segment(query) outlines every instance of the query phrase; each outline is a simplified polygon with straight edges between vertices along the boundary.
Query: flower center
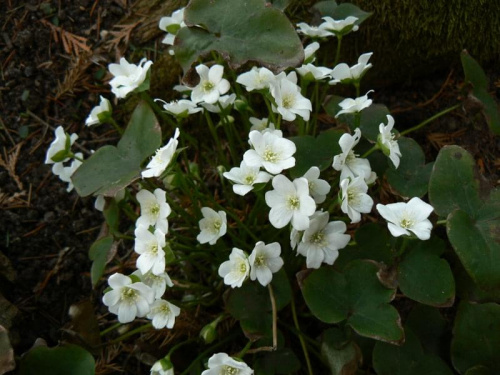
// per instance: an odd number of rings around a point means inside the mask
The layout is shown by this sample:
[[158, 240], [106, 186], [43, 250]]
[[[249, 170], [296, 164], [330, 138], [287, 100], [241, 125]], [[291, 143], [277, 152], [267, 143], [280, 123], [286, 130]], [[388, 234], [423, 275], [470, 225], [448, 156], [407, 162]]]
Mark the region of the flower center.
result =
[[349, 162], [353, 161], [356, 157], [356, 156], [352, 150], [350, 150], [345, 159], [346, 163]]
[[136, 299], [138, 294], [136, 290], [131, 288], [125, 287], [124, 287], [121, 292], [121, 299], [125, 302], [131, 303], [135, 302]]
[[403, 218], [400, 222], [400, 226], [403, 228], [407, 229], [412, 227], [414, 223], [413, 222], [412, 220], [405, 218]]
[[255, 258], [255, 266], [259, 267], [265, 264], [265, 257], [262, 253]]
[[213, 90], [215, 86], [211, 81], [206, 81], [202, 84], [202, 88], [204, 92], [209, 92]]
[[219, 232], [222, 225], [222, 221], [219, 219], [214, 219], [212, 223], [212, 232], [217, 233]]
[[278, 159], [279, 155], [268, 147], [267, 146], [263, 154], [263, 159], [268, 162], [275, 163], [279, 160]]
[[287, 109], [291, 108], [293, 107], [295, 102], [295, 98], [293, 94], [285, 94], [283, 97], [282, 102], [282, 106]]
[[318, 246], [324, 246], [326, 243], [325, 239], [325, 235], [323, 231], [321, 231], [314, 233], [310, 238], [310, 242]]
[[247, 185], [251, 185], [253, 184], [255, 180], [255, 176], [253, 175], [247, 175], [244, 179], [245, 184]]
[[152, 216], [157, 217], [160, 211], [160, 205], [157, 203], [150, 205], [150, 212]]
[[245, 274], [247, 270], [247, 267], [245, 262], [241, 262], [239, 266], [239, 271], [243, 274]]
[[287, 199], [287, 204], [289, 209], [292, 210], [298, 210], [300, 207], [300, 201], [298, 197], [296, 196], [289, 196]]
[[315, 187], [315, 183], [311, 181], [309, 181], [308, 184], [309, 190], [312, 191], [313, 191]]
[[158, 245], [156, 244], [152, 244], [150, 247], [150, 253], [154, 254], [152, 255], [157, 255], [158, 253]]
[[239, 369], [233, 368], [235, 367], [228, 366], [224, 366], [223, 372], [222, 375], [237, 375], [239, 373]]

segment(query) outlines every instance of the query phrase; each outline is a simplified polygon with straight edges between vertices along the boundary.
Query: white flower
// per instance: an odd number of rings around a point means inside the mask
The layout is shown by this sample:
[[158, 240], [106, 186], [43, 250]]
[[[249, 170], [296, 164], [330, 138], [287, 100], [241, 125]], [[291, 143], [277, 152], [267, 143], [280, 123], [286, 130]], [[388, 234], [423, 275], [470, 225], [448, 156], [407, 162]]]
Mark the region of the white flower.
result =
[[274, 174], [280, 173], [285, 169], [292, 168], [295, 164], [295, 159], [293, 155], [296, 151], [296, 145], [291, 141], [269, 132], [263, 134], [257, 131], [252, 131], [249, 135], [249, 141], [254, 148], [245, 152], [243, 157], [246, 164], [250, 167], [258, 167], [263, 166], [269, 173]]
[[359, 112], [368, 107], [372, 104], [372, 100], [368, 98], [368, 94], [374, 90], [369, 90], [364, 96], [353, 99], [348, 97], [338, 104], [343, 109], [337, 113], [335, 117], [337, 117], [342, 114], [347, 113], [354, 113]]
[[98, 195], [96, 198], [94, 205], [94, 208], [97, 210], [102, 212], [104, 210], [105, 204], [106, 203], [104, 195]]
[[250, 167], [243, 161], [242, 161], [239, 168], [234, 166], [229, 172], [224, 172], [222, 176], [236, 183], [233, 186], [233, 191], [237, 194], [243, 196], [253, 189], [255, 183], [267, 183], [271, 179], [271, 175], [263, 171], [259, 171], [259, 167]]
[[241, 74], [237, 77], [236, 82], [244, 86], [248, 92], [256, 90], [268, 89], [270, 84], [275, 81], [275, 75], [269, 69], [262, 67], [254, 67], [249, 71]]
[[74, 187], [72, 182], [71, 177], [81, 165], [82, 161], [78, 159], [83, 159], [83, 155], [84, 154], [80, 153], [75, 154], [76, 159], [73, 159], [70, 165], [66, 167], [63, 163], [55, 163], [52, 168], [52, 172], [59, 177], [61, 181], [68, 183], [67, 192], [71, 192]]
[[133, 91], [141, 85], [145, 80], [150, 67], [154, 63], [144, 58], [140, 60], [139, 65], [130, 64], [126, 59], [122, 57], [119, 64], [109, 64], [108, 69], [114, 77], [109, 83], [111, 85], [113, 94], [118, 98], [125, 98], [127, 94]]
[[223, 278], [226, 285], [229, 285], [233, 288], [237, 287], [241, 287], [243, 283], [247, 278], [249, 274], [250, 270], [250, 265], [248, 260], [248, 256], [240, 249], [236, 248], [233, 248], [228, 261], [223, 262], [220, 266], [218, 270], [219, 276]]
[[166, 272], [160, 273], [157, 275], [150, 271], [144, 274], [138, 269], [131, 274], [138, 276], [141, 282], [153, 289], [155, 295], [155, 299], [161, 298], [165, 292], [167, 286], [171, 287], [174, 285], [171, 280], [169, 276]]
[[222, 112], [220, 106], [224, 110], [233, 104], [236, 98], [236, 94], [232, 93], [234, 94], [228, 95], [220, 96], [217, 102], [219, 104], [201, 103], [201, 104], [204, 108], [210, 112], [214, 113], [218, 113]]
[[301, 241], [302, 236], [303, 232], [301, 231], [295, 230], [297, 229], [292, 228], [290, 235], [290, 245], [292, 250], [294, 250], [299, 242]]
[[87, 127], [88, 126], [89, 126], [97, 124], [101, 122], [100, 117], [99, 115], [103, 116], [112, 112], [112, 108], [109, 100], [105, 98], [102, 96], [100, 96], [100, 104], [92, 109], [91, 112], [87, 118], [85, 123]]
[[326, 78], [330, 78], [330, 75], [332, 71], [331, 69], [324, 67], [317, 67], [314, 65], [310, 63], [306, 64], [296, 69], [299, 74], [306, 79], [312, 81], [312, 80], [316, 80], [318, 81]]
[[163, 109], [169, 113], [175, 116], [181, 118], [185, 118], [189, 116], [187, 115], [193, 114], [199, 112], [203, 110], [201, 107], [197, 107], [197, 104], [192, 102], [191, 100], [182, 99], [180, 100], [175, 100], [168, 103], [160, 99], [155, 99], [155, 102], [159, 101], [163, 103]]
[[266, 192], [265, 197], [266, 204], [271, 208], [269, 215], [269, 219], [272, 225], [277, 228], [284, 228], [290, 221], [294, 229], [301, 230], [306, 230], [309, 226], [309, 218], [315, 211], [316, 205], [313, 199], [309, 195], [308, 181], [304, 178], [297, 178], [292, 182], [286, 177], [282, 175], [278, 175], [273, 178], [272, 183], [274, 190]]
[[323, 28], [308, 25], [308, 24], [303, 22], [296, 25], [300, 28], [296, 32], [312, 37], [326, 37], [334, 35], [333, 33]]
[[203, 217], [199, 222], [199, 226], [201, 231], [197, 237], [197, 241], [201, 244], [207, 243], [207, 241], [210, 245], [214, 245], [218, 239], [226, 234], [227, 228], [227, 222], [226, 213], [223, 211], [219, 211], [217, 212], [212, 209], [208, 207], [203, 207], [201, 210]]
[[337, 35], [339, 34], [343, 35], [347, 33], [352, 30], [353, 31], [357, 31], [360, 27], [354, 24], [359, 19], [356, 17], [350, 16], [342, 20], [335, 20], [332, 18], [327, 16], [321, 18], [325, 21], [319, 26], [319, 29], [328, 31], [333, 33]]
[[151, 375], [174, 375], [174, 368], [171, 362], [169, 360], [168, 362], [164, 359], [163, 359], [153, 363], [155, 364], [151, 367], [150, 374]]
[[371, 211], [374, 201], [367, 193], [368, 187], [362, 175], [351, 180], [347, 178], [341, 181], [340, 185], [342, 193], [342, 197], [341, 210], [348, 215], [351, 220], [351, 223], [358, 223], [361, 219], [361, 213], [368, 213]]
[[312, 107], [310, 100], [301, 95], [299, 86], [289, 79], [277, 79], [270, 87], [271, 94], [275, 101], [277, 107], [275, 111], [281, 114], [284, 120], [289, 121], [294, 121], [297, 115], [301, 116], [305, 121], [309, 120]]
[[147, 315], [147, 318], [152, 320], [152, 324], [154, 328], [158, 329], [167, 328], [172, 329], [175, 323], [175, 319], [180, 313], [180, 308], [172, 304], [165, 300], [158, 299], [150, 306], [150, 311]]
[[395, 135], [392, 131], [394, 124], [394, 119], [391, 115], [387, 115], [388, 123], [386, 126], [382, 123], [379, 126], [379, 133], [377, 141], [380, 147], [384, 154], [390, 158], [396, 168], [398, 168], [400, 161], [401, 154], [398, 143], [395, 139]]
[[132, 321], [137, 317], [144, 317], [150, 310], [150, 306], [154, 300], [154, 293], [152, 289], [141, 282], [137, 282], [133, 283], [130, 277], [117, 273], [109, 276], [108, 283], [112, 290], [106, 293], [103, 297], [103, 303], [108, 307], [110, 312], [117, 315], [119, 323], [128, 323]]
[[339, 140], [339, 144], [341, 147], [342, 153], [338, 155], [334, 156], [332, 167], [337, 171], [341, 171], [340, 182], [346, 178], [353, 178], [359, 176], [364, 176], [365, 180], [371, 177], [372, 173], [369, 161], [363, 158], [357, 158], [354, 153], [353, 149], [359, 142], [361, 136], [361, 132], [359, 128], [356, 128], [353, 136], [347, 133], [343, 134]]
[[154, 234], [149, 231], [147, 227], [138, 226], [135, 231], [135, 236], [136, 236], [134, 248], [135, 252], [141, 255], [137, 258], [136, 265], [143, 275], [144, 274], [151, 270], [152, 274], [158, 275], [165, 272], [165, 253], [163, 249], [166, 243], [165, 238], [165, 233], [158, 229], [155, 230]]
[[142, 178], [157, 177], [161, 175], [169, 165], [176, 150], [178, 145], [178, 138], [180, 134], [179, 130], [180, 129], [176, 128], [174, 135], [168, 142], [164, 147], [158, 149], [155, 154], [146, 167], [146, 170], [141, 172]]
[[305, 173], [303, 177], [307, 179], [308, 181], [310, 195], [311, 195], [317, 204], [323, 203], [326, 199], [326, 195], [330, 192], [331, 186], [325, 180], [319, 179], [320, 171], [318, 167], [313, 166]]
[[272, 281], [272, 274], [278, 272], [284, 264], [283, 259], [279, 256], [281, 252], [281, 248], [280, 243], [276, 242], [266, 245], [263, 241], [258, 241], [249, 257], [249, 261], [251, 269], [250, 272], [250, 276], [251, 280], [258, 280], [261, 285], [266, 286]]
[[213, 104], [217, 102], [220, 96], [226, 93], [231, 88], [228, 80], [222, 78], [224, 69], [223, 65], [214, 65], [210, 68], [202, 64], [196, 66], [196, 70], [200, 77], [200, 81], [198, 85], [194, 87], [191, 93], [191, 100], [195, 103], [204, 102]]
[[154, 194], [144, 189], [137, 193], [136, 198], [139, 202], [141, 207], [141, 215], [136, 222], [136, 227], [143, 226], [147, 228], [152, 225], [159, 229], [164, 233], [168, 233], [168, 224], [167, 217], [171, 214], [171, 209], [169, 205], [166, 201], [166, 192], [163, 190], [158, 188], [154, 190]]
[[430, 237], [430, 233], [432, 228], [432, 224], [428, 218], [433, 210], [432, 206], [426, 203], [416, 196], [406, 203], [400, 202], [386, 205], [378, 204], [376, 207], [381, 216], [388, 221], [388, 229], [394, 237], [398, 237], [402, 235], [406, 235], [410, 236], [412, 231], [420, 240], [428, 240]]
[[358, 64], [351, 67], [344, 63], [338, 64], [332, 71], [331, 75], [333, 79], [328, 84], [333, 85], [340, 82], [345, 83], [350, 83], [353, 81], [357, 81], [362, 78], [362, 77], [368, 69], [372, 67], [372, 63], [367, 63], [373, 53], [366, 53], [361, 55], [358, 59]]
[[55, 131], [55, 137], [54, 141], [50, 144], [49, 148], [46, 154], [45, 164], [53, 164], [57, 162], [64, 162], [69, 160], [69, 156], [61, 160], [56, 161], [52, 160], [54, 156], [62, 151], [70, 152], [70, 148], [73, 143], [78, 139], [78, 135], [74, 134], [68, 135], [64, 130], [62, 126], [58, 126]]
[[160, 19], [159, 26], [160, 29], [168, 33], [163, 40], [162, 43], [169, 45], [173, 45], [174, 43], [175, 36], [180, 28], [186, 27], [184, 20], [184, 7], [173, 12], [170, 17], [163, 17]]
[[306, 264], [308, 268], [319, 268], [322, 262], [332, 265], [339, 255], [338, 250], [343, 248], [350, 242], [350, 236], [345, 233], [347, 228], [345, 223], [341, 221], [328, 222], [329, 218], [328, 212], [316, 212], [311, 218], [310, 224], [309, 228], [304, 231], [302, 239], [298, 244], [297, 252], [306, 257]]
[[305, 56], [304, 61], [306, 63], [311, 63], [315, 61], [314, 53], [319, 49], [320, 45], [318, 42], [313, 42], [304, 48], [304, 52]]
[[253, 375], [254, 371], [244, 362], [235, 360], [225, 353], [218, 353], [211, 356], [208, 361], [208, 369], [202, 372], [201, 375]]
[[274, 123], [267, 121], [269, 120], [266, 118], [259, 119], [254, 117], [250, 117], [249, 120], [252, 125], [250, 129], [250, 131], [256, 130], [257, 131], [262, 132], [267, 129], [268, 129], [268, 127], [275, 131], [274, 127]]

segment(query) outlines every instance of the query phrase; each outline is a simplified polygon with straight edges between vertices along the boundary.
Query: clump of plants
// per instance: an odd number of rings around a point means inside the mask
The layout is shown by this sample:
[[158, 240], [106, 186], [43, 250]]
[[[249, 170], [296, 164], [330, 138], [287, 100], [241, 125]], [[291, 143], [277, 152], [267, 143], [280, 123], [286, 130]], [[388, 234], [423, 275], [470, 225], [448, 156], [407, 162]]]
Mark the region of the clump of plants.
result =
[[[371, 71], [371, 52], [362, 53], [357, 62], [342, 62], [342, 53], [370, 14], [349, 3], [319, 2], [312, 8], [320, 22], [292, 25], [283, 12], [288, 1], [240, 0], [191, 0], [188, 6], [161, 20], [159, 27], [167, 33], [163, 41], [185, 71], [182, 83], [171, 89], [178, 92], [178, 99], [170, 102], [149, 96], [149, 83], [155, 79], [155, 63], [144, 58], [136, 65], [124, 59], [109, 65], [111, 90], [116, 104], [103, 97], [87, 118], [86, 126], [113, 126], [122, 137], [116, 145], [105, 145], [86, 157], [71, 150], [78, 137], [59, 127], [46, 157], [54, 172], [82, 197], [94, 196], [96, 209], [103, 211], [106, 226], [90, 249], [92, 284], [97, 287], [107, 282], [101, 301], [109, 310], [107, 325], [101, 332], [104, 341], [117, 342], [157, 330], [157, 336], [174, 338], [150, 355], [151, 374], [359, 374], [494, 374], [499, 372], [500, 289], [499, 190], [485, 187], [470, 153], [458, 146], [444, 146], [435, 161], [426, 162], [421, 146], [408, 135], [432, 121], [462, 107], [461, 101], [412, 128], [401, 131], [386, 107], [371, 100], [372, 91], [363, 86], [363, 77]], [[465, 52], [462, 57], [470, 98], [481, 102], [493, 132], [499, 133], [498, 109], [487, 93], [487, 81], [479, 65]], [[127, 124], [113, 116], [116, 107], [140, 97]], [[189, 316], [199, 326], [175, 335], [178, 323]], [[331, 39], [337, 41], [335, 50], [323, 50]], [[80, 348], [62, 346], [57, 349], [84, 351], [86, 359], [91, 355]]]

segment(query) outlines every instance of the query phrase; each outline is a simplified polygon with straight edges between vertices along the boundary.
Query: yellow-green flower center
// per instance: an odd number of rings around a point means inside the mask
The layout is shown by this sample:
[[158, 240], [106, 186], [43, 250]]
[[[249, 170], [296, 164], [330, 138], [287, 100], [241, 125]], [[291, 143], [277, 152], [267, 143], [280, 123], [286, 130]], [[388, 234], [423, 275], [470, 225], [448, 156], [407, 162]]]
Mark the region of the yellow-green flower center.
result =
[[295, 102], [295, 98], [293, 94], [285, 94], [282, 99], [282, 106], [287, 109], [291, 108], [293, 107]]
[[222, 221], [219, 219], [215, 219], [212, 224], [212, 228], [214, 233], [218, 233], [219, 232], [222, 225]]
[[215, 85], [210, 81], [205, 81], [202, 85], [202, 87], [203, 91], [208, 92], [212, 91], [214, 89]]
[[160, 205], [158, 203], [154, 203], [156, 204], [151, 205], [150, 210], [151, 214], [156, 217], [156, 215], [157, 217], [160, 211]]
[[131, 288], [125, 287], [121, 290], [121, 299], [128, 302], [133, 302], [135, 301], [138, 294], [136, 290]]
[[253, 175], [247, 175], [244, 179], [245, 184], [249, 185], [253, 184], [255, 180], [255, 176]]
[[298, 197], [296, 196], [289, 196], [287, 200], [287, 204], [289, 209], [294, 210], [298, 210], [300, 207], [300, 201]]
[[239, 373], [239, 369], [233, 368], [235, 367], [228, 366], [224, 366], [223, 372], [222, 375], [237, 375]]
[[267, 146], [262, 156], [264, 160], [265, 161], [275, 163], [278, 161], [278, 157], [279, 155], [268, 147]]
[[263, 265], [264, 263], [265, 265], [265, 258], [264, 254], [259, 254], [255, 259], [254, 265], [258, 267]]
[[412, 222], [414, 221], [404, 218], [400, 221], [400, 226], [403, 228], [407, 229], [412, 227], [414, 223]]
[[246, 263], [245, 262], [241, 262], [239, 266], [240, 272], [242, 273], [246, 273], [247, 269]]
[[324, 232], [322, 231], [320, 231], [315, 233], [310, 237], [310, 241], [314, 244], [318, 246], [322, 246], [326, 245], [325, 236]]

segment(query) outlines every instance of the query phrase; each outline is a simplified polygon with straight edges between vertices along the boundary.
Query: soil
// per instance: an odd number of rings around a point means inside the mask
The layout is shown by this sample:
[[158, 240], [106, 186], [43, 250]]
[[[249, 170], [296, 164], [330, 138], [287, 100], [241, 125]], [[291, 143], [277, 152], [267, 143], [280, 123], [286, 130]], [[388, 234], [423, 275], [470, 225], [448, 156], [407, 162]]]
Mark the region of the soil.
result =
[[[104, 75], [107, 63], [115, 61], [117, 50], [104, 47], [103, 31], [109, 31], [132, 10], [125, 0], [81, 0], [72, 2], [3, 0], [0, 5], [0, 154], [5, 161], [10, 160], [11, 167], [0, 167], [0, 324], [8, 328], [16, 356], [25, 352], [41, 337], [52, 347], [63, 339], [70, 320], [68, 313], [70, 305], [87, 300], [92, 301], [99, 322], [106, 311], [100, 304], [102, 290], [93, 291], [90, 281], [88, 251], [90, 245], [98, 236], [103, 219], [102, 214], [93, 209], [93, 198], [79, 198], [75, 191], [68, 193], [65, 187], [44, 163], [45, 153], [53, 138], [53, 128], [63, 124], [66, 132], [80, 134], [79, 143], [86, 149], [98, 148], [100, 142], [116, 138], [115, 132], [89, 131], [84, 125], [85, 118], [98, 100], [98, 94], [110, 93]], [[492, 184], [498, 184], [500, 163], [500, 141], [491, 134], [484, 119], [473, 104], [434, 122], [412, 136], [426, 149], [427, 161], [435, 159], [439, 149], [446, 144], [458, 144], [469, 150], [477, 160], [479, 168]], [[400, 130], [411, 127], [452, 105], [463, 95], [462, 72], [455, 70], [449, 77], [446, 71], [409, 84], [375, 87], [374, 102], [385, 103], [394, 114]], [[123, 365], [125, 373], [147, 373], [147, 367], [131, 361]], [[85, 38], [83, 45], [93, 48], [94, 54], [87, 53], [75, 35]], [[71, 51], [61, 40], [74, 44]], [[490, 74], [493, 83], [499, 78]]]

